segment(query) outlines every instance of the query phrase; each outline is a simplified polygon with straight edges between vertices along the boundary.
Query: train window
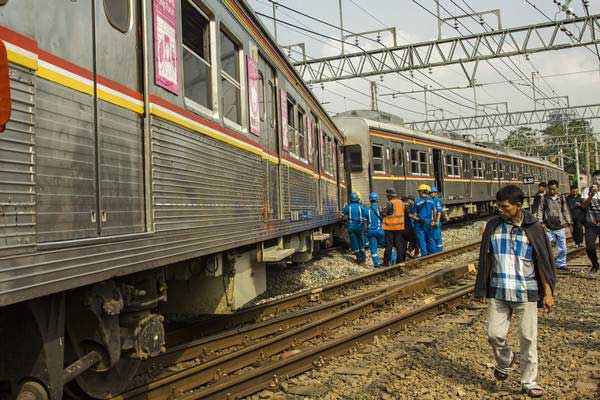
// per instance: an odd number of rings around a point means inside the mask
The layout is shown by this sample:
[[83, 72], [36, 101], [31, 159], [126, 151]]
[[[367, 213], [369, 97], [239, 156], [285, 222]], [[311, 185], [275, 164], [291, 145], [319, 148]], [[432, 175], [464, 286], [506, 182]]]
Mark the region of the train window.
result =
[[412, 149], [410, 153], [411, 173], [417, 175], [427, 175], [428, 173], [427, 152]]
[[131, 29], [132, 25], [131, 0], [104, 0], [104, 9], [107, 19], [112, 26], [123, 33], [127, 33]]
[[396, 166], [397, 165], [396, 150], [393, 148], [391, 151], [391, 157], [392, 165]]
[[276, 98], [275, 91], [275, 87], [273, 81], [269, 80], [267, 85], [266, 106], [267, 109], [270, 114], [268, 119], [271, 127], [275, 127], [275, 123], [277, 114], [277, 109], [276, 102], [273, 100]]
[[298, 108], [298, 119], [297, 142], [297, 154], [300, 158], [305, 159], [306, 155], [305, 149], [306, 131], [305, 121], [306, 115], [302, 109]]
[[484, 176], [483, 163], [481, 160], [471, 160], [472, 172], [472, 176], [475, 178], [483, 178]]
[[210, 42], [209, 19], [194, 5], [189, 1], [182, 1], [182, 8], [183, 61], [184, 93], [186, 98], [193, 105], [203, 107], [207, 109], [212, 109], [211, 96], [211, 81]]
[[383, 146], [377, 145], [372, 145], [373, 170], [376, 172], [385, 172], [384, 162], [383, 157]]
[[324, 143], [325, 147], [324, 153], [325, 151], [325, 170], [332, 173], [334, 171], [333, 164], [333, 157], [332, 150], [333, 148], [332, 139], [326, 136], [325, 135], [325, 139]]
[[258, 82], [259, 90], [259, 111], [260, 119], [261, 121], [265, 121], [267, 111], [265, 98], [265, 83], [263, 74], [260, 70], [258, 73], [259, 77], [259, 84]]
[[312, 136], [311, 140], [312, 146], [309, 146], [308, 152], [309, 150], [308, 158], [309, 162], [313, 162], [311, 161], [315, 158], [314, 155], [316, 154], [315, 150], [318, 143], [318, 140], [317, 135], [319, 131], [319, 121], [317, 117], [313, 114], [312, 115], [312, 132], [310, 132]]
[[510, 166], [511, 178], [512, 180], [516, 180], [518, 176], [518, 165], [514, 164], [511, 164]]
[[296, 127], [296, 117], [294, 104], [288, 96], [287, 104], [288, 126], [289, 148], [289, 153], [295, 155], [296, 153], [296, 133], [295, 135]]
[[450, 155], [446, 155], [446, 172], [448, 177], [459, 177], [461, 176], [460, 171], [461, 173], [459, 157]]
[[422, 175], [427, 175], [428, 173], [428, 167], [427, 156], [427, 152], [425, 152], [421, 151], [420, 153], [419, 151], [419, 157], [420, 171]]
[[221, 29], [220, 38], [221, 75], [223, 114], [224, 118], [237, 124], [241, 124], [241, 109], [240, 105], [241, 101], [240, 71], [239, 60], [239, 46]]
[[504, 173], [502, 165], [495, 161], [494, 163], [493, 161], [492, 167], [493, 175], [494, 179], [503, 179], [504, 177]]

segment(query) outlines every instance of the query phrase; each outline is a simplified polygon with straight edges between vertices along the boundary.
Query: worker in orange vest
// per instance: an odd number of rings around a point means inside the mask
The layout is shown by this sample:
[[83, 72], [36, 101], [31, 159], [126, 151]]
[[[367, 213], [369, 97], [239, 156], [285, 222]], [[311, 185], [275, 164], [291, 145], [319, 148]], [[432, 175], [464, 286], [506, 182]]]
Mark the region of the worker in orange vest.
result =
[[386, 194], [389, 202], [386, 205], [382, 212], [383, 218], [383, 229], [385, 233], [385, 241], [386, 241], [383, 267], [389, 266], [393, 248], [397, 249], [396, 250], [398, 262], [404, 262], [406, 258], [406, 251], [407, 245], [403, 234], [405, 227], [405, 208], [403, 202], [399, 199], [395, 189], [391, 188], [386, 190]]

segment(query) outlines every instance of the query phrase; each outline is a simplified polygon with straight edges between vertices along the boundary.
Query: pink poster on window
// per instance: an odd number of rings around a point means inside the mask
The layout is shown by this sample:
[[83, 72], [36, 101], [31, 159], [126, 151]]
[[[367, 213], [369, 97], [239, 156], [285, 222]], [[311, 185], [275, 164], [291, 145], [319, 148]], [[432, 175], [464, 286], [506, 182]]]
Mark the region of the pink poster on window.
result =
[[288, 135], [288, 124], [287, 101], [287, 93], [283, 90], [281, 90], [280, 93], [281, 117], [281, 126], [282, 146], [282, 150], [289, 150]]
[[307, 116], [306, 119], [307, 132], [308, 138], [307, 137], [308, 147], [308, 159], [309, 163], [312, 163], [313, 159], [313, 145], [312, 138], [313, 134], [312, 125], [312, 119]]
[[154, 43], [155, 69], [155, 84], [175, 94], [179, 94], [178, 77], [178, 51], [176, 29], [177, 22], [176, 11], [176, 0], [153, 0]]
[[250, 132], [260, 137], [260, 109], [259, 86], [260, 82], [258, 70], [256, 62], [252, 57], [248, 56], [247, 57], [248, 88], [249, 102]]

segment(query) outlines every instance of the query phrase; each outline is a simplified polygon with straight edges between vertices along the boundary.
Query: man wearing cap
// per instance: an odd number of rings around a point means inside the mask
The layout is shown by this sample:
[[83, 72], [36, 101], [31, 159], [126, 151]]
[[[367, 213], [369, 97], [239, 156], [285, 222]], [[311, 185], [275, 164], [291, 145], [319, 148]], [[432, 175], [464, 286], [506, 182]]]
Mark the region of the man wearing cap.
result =
[[342, 212], [347, 222], [347, 228], [351, 246], [356, 258], [357, 263], [363, 263], [366, 258], [363, 239], [364, 229], [364, 225], [367, 218], [368, 210], [360, 204], [360, 196], [354, 192], [350, 196], [350, 203], [345, 206], [342, 210]]
[[434, 220], [434, 204], [432, 199], [429, 195], [431, 190], [429, 186], [425, 184], [421, 184], [418, 188], [419, 198], [416, 199], [412, 209], [412, 217], [415, 222], [415, 231], [421, 256], [426, 256], [435, 253], [435, 245], [434, 245], [432, 224]]
[[395, 189], [389, 187], [386, 191], [388, 202], [382, 212], [383, 218], [383, 229], [385, 233], [385, 240], [386, 244], [385, 249], [383, 266], [389, 266], [393, 248], [396, 249], [398, 263], [404, 262], [406, 258], [406, 242], [403, 236], [403, 232], [405, 227], [404, 210], [404, 203], [399, 199]]
[[374, 267], [379, 268], [380, 266], [378, 258], [378, 250], [379, 244], [385, 244], [385, 233], [382, 227], [382, 216], [378, 206], [379, 197], [377, 193], [373, 192], [368, 196], [371, 204], [368, 209], [367, 218], [367, 235]]
[[435, 253], [443, 251], [442, 224], [442, 217], [444, 206], [443, 202], [438, 195], [438, 191], [436, 186], [431, 186], [431, 196], [434, 206], [434, 213], [432, 226], [433, 234], [434, 246]]

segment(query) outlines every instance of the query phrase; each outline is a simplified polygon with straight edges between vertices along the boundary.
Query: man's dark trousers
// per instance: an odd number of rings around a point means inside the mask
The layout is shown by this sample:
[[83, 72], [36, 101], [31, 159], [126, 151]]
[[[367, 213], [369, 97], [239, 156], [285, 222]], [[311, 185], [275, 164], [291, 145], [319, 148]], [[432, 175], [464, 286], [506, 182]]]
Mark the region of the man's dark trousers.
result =
[[403, 235], [404, 230], [385, 230], [385, 241], [386, 241], [384, 257], [384, 265], [389, 265], [390, 259], [392, 252], [392, 248], [395, 247], [397, 252], [397, 262], [401, 263], [406, 260], [406, 255], [407, 245]]
[[579, 245], [583, 243], [584, 235], [584, 227], [583, 229], [584, 224], [581, 218], [576, 218], [574, 215], [573, 220], [573, 231], [572, 229], [574, 243]]
[[585, 236], [586, 248], [586, 252], [592, 264], [592, 271], [598, 271], [599, 267], [598, 258], [596, 248], [596, 244], [597, 240], [600, 235], [600, 226], [594, 226], [586, 223]]

